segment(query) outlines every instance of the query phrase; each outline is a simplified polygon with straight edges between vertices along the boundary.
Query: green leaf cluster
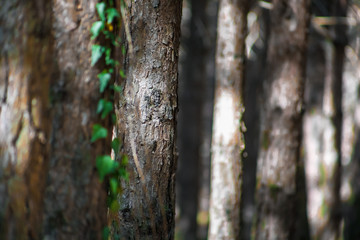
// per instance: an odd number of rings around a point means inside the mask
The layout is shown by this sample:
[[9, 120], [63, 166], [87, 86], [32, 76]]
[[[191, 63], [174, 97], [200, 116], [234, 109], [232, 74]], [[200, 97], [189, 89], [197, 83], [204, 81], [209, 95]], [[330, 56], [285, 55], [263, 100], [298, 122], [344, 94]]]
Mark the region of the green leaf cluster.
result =
[[[91, 50], [91, 67], [97, 64], [99, 60], [103, 58], [105, 61], [105, 69], [97, 75], [99, 82], [99, 92], [105, 96], [107, 96], [99, 100], [96, 112], [100, 115], [101, 119], [104, 119], [110, 115], [113, 121], [116, 122], [116, 117], [114, 113], [113, 93], [122, 91], [122, 87], [111, 83], [111, 80], [115, 71], [115, 67], [119, 65], [119, 62], [113, 59], [112, 48], [120, 46], [121, 39], [114, 34], [114, 26], [117, 26], [116, 22], [120, 22], [121, 16], [117, 9], [114, 6], [111, 0], [106, 3], [102, 2], [96, 4], [96, 9], [99, 17], [98, 21], [94, 22], [90, 30], [92, 41], [102, 36], [110, 42], [110, 47], [97, 44], [93, 44]], [[110, 155], [101, 155], [96, 157], [96, 168], [101, 182], [105, 181], [108, 188], [108, 197], [107, 202], [108, 206], [111, 211], [117, 211], [119, 208], [117, 197], [121, 190], [120, 179], [128, 180], [128, 174], [126, 170], [128, 159], [126, 155], [121, 155], [118, 161], [113, 160]], [[107, 138], [109, 130], [99, 124], [93, 124], [91, 142], [95, 142], [98, 140]], [[119, 139], [117, 138], [112, 140], [111, 146], [116, 155], [119, 154], [122, 145]], [[109, 229], [104, 231], [104, 239], [108, 239], [109, 233]], [[125, 74], [123, 70], [120, 70], [119, 75], [125, 79]], [[122, 46], [121, 51], [125, 51], [124, 45]]]

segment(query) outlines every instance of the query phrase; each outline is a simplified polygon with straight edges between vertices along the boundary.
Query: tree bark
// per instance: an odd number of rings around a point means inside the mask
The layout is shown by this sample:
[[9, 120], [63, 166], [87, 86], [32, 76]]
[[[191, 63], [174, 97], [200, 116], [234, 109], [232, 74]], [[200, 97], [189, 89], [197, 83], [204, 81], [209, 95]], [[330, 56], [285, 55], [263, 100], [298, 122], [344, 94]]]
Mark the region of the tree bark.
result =
[[119, 221], [120, 219], [119, 233], [123, 239], [174, 239], [174, 233], [176, 153], [175, 145], [176, 133], [177, 93], [178, 81], [177, 70], [182, 0], [154, 0], [152, 1], [128, 1], [126, 18], [131, 35], [132, 42], [128, 46], [128, 52], [125, 63], [126, 77], [123, 95], [119, 98], [118, 121], [119, 134], [123, 140], [123, 151], [129, 158], [128, 171], [130, 176], [120, 199]]
[[243, 102], [243, 88], [245, 71], [245, 42], [247, 27], [247, 19], [248, 5], [247, 1], [229, 0], [222, 0], [219, 7], [216, 62], [216, 80], [212, 148], [212, 165], [211, 169], [212, 173], [211, 184], [210, 209], [209, 239], [239, 239], [240, 235], [240, 206], [242, 175], [242, 170], [241, 153], [244, 147], [242, 117], [244, 109]]
[[257, 204], [258, 202], [256, 229], [256, 239], [294, 239], [296, 234], [295, 230], [297, 217], [296, 213], [299, 182], [297, 178], [300, 172], [299, 159], [303, 106], [303, 94], [305, 79], [305, 58], [309, 17], [309, 0], [292, 0], [288, 1], [282, 0], [273, 1], [273, 8], [270, 13], [271, 23], [270, 37], [267, 58], [267, 78], [264, 84], [265, 100], [261, 128], [260, 148], [257, 179]]
[[51, 32], [51, 2], [44, 0], [32, 0], [30, 1], [2, 1], [0, 11], [0, 129], [0, 239], [40, 239], [42, 226], [43, 198], [49, 158], [49, 128], [50, 124], [49, 111], [49, 83], [52, 72], [52, 60], [53, 56], [52, 46], [53, 40]]
[[106, 218], [107, 210], [106, 201], [106, 192], [104, 187], [100, 182], [95, 166], [96, 156], [105, 154], [106, 149], [110, 150], [110, 146], [104, 143], [109, 143], [109, 139], [90, 144], [93, 124], [100, 123], [100, 119], [96, 112], [96, 107], [101, 95], [99, 91], [99, 85], [96, 76], [100, 70], [91, 66], [91, 46], [94, 42], [90, 40], [90, 27], [96, 20], [95, 0], [85, 1], [54, 0], [54, 22], [53, 29], [55, 36], [56, 63], [57, 67], [56, 72], [52, 77], [51, 86], [52, 108], [53, 119], [52, 125], [50, 167], [46, 190], [44, 219], [45, 223], [44, 234], [45, 239], [101, 239], [102, 232], [107, 223]]

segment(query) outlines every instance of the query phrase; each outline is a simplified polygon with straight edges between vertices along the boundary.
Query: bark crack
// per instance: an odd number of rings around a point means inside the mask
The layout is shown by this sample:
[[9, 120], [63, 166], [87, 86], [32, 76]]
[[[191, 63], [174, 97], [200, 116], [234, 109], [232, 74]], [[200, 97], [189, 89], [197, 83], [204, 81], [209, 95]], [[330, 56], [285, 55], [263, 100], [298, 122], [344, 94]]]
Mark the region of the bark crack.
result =
[[16, 131], [13, 138], [12, 139], [12, 145], [15, 146], [18, 139], [20, 135], [20, 133], [23, 127], [23, 117], [24, 117], [22, 113], [18, 123], [17, 124], [17, 125]]
[[7, 52], [4, 53], [5, 67], [5, 84], [4, 93], [2, 101], [2, 103], [6, 103], [7, 99], [7, 95], [9, 82], [9, 63], [8, 56]]

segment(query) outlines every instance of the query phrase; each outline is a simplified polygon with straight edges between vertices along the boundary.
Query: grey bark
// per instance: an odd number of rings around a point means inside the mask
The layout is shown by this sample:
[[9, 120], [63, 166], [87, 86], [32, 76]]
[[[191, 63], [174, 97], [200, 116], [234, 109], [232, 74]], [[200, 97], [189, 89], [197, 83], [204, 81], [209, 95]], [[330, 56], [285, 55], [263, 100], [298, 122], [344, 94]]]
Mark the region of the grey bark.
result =
[[213, 129], [212, 146], [212, 151], [210, 211], [209, 239], [238, 239], [240, 236], [240, 206], [242, 175], [242, 171], [241, 152], [244, 148], [242, 115], [244, 110], [243, 101], [243, 89], [245, 70], [245, 41], [247, 29], [247, 21], [248, 1], [226, 0], [222, 0], [219, 7], [216, 62], [216, 80]]
[[127, 170], [130, 176], [120, 199], [119, 222], [119, 234], [126, 239], [174, 239], [175, 185], [176, 155], [175, 142], [176, 136], [175, 131], [176, 127], [178, 72], [177, 67], [180, 32], [181, 6], [182, 2], [178, 0], [165, 0], [163, 1], [128, 1], [127, 18], [131, 35], [133, 50], [129, 47], [125, 62], [126, 78], [124, 85], [124, 91], [118, 104], [118, 121], [119, 134], [123, 141], [123, 152], [129, 156], [129, 162]]
[[0, 239], [41, 239], [43, 199], [49, 159], [49, 134], [50, 130], [49, 105], [49, 82], [51, 77], [53, 53], [52, 48], [53, 40], [51, 32], [51, 2], [45, 0], [11, 1], [1, 1], [0, 14]]
[[273, 7], [270, 13], [271, 24], [269, 45], [267, 56], [267, 78], [264, 85], [265, 100], [261, 126], [260, 150], [257, 177], [257, 208], [256, 239], [296, 239], [297, 203], [300, 167], [299, 155], [300, 151], [304, 85], [305, 81], [305, 58], [309, 17], [309, 0], [293, 1], [278, 0], [273, 2]]

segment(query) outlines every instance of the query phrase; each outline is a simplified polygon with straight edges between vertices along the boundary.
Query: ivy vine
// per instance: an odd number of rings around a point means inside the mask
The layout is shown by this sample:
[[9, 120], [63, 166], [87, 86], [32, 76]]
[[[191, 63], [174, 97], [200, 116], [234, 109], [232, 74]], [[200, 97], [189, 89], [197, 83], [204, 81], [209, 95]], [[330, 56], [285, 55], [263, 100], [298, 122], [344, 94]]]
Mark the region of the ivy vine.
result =
[[[102, 120], [110, 116], [114, 124], [116, 123], [116, 116], [114, 113], [114, 97], [115, 93], [121, 93], [121, 87], [112, 83], [116, 72], [116, 68], [121, 64], [113, 58], [112, 48], [120, 47], [124, 55], [125, 48], [121, 44], [121, 40], [114, 32], [116, 26], [120, 26], [121, 22], [121, 16], [111, 0], [106, 2], [101, 2], [96, 4], [96, 9], [99, 16], [99, 21], [94, 22], [91, 28], [91, 39], [95, 40], [101, 37], [106, 39], [107, 45], [92, 44], [91, 66], [94, 66], [101, 58], [105, 58], [105, 67], [97, 76], [99, 83], [99, 91], [103, 97], [99, 101], [97, 107], [97, 113]], [[128, 174], [125, 168], [129, 159], [124, 155], [120, 156], [120, 161], [116, 161], [109, 155], [100, 155], [96, 157], [96, 166], [99, 176], [101, 182], [105, 181], [108, 188], [108, 193], [107, 204], [110, 211], [116, 212], [119, 208], [119, 204], [117, 198], [121, 191], [120, 179], [128, 180]], [[107, 138], [111, 129], [106, 128], [100, 124], [93, 124], [91, 142], [96, 142], [97, 140]], [[122, 144], [118, 138], [114, 138], [111, 144], [112, 150], [118, 155]], [[118, 71], [122, 78], [126, 78], [123, 69]], [[109, 234], [108, 228], [105, 228], [105, 235]], [[121, 0], [121, 8], [125, 7], [124, 2]], [[104, 236], [105, 240], [109, 238]]]

